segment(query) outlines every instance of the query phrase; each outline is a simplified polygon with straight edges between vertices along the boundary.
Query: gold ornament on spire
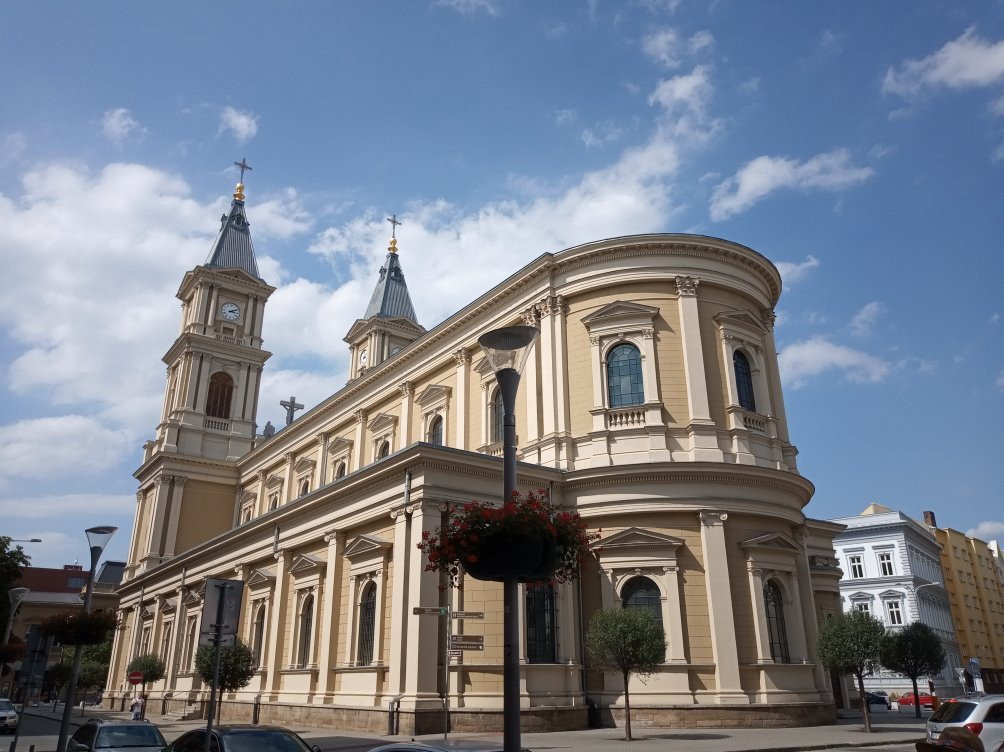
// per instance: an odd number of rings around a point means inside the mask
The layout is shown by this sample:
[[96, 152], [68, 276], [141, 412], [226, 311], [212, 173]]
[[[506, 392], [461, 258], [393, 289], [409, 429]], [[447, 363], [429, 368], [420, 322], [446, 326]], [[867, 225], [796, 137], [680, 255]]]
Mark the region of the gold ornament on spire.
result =
[[388, 252], [396, 254], [397, 252], [396, 227], [403, 223], [396, 218], [396, 214], [393, 214], [392, 217], [385, 219], [392, 225], [392, 237], [388, 248]]
[[244, 187], [243, 183], [237, 183], [233, 197], [233, 198], [237, 200], [244, 201], [245, 199], [244, 191]]
[[242, 158], [241, 162], [233, 162], [234, 166], [238, 167], [240, 171], [240, 181], [237, 185], [233, 196], [235, 200], [245, 201], [244, 191], [243, 178], [246, 171], [251, 171], [253, 168], [246, 162], [246, 158]]
[[388, 252], [396, 254], [398, 249], [397, 248], [397, 242], [396, 238], [391, 238], [388, 248]]

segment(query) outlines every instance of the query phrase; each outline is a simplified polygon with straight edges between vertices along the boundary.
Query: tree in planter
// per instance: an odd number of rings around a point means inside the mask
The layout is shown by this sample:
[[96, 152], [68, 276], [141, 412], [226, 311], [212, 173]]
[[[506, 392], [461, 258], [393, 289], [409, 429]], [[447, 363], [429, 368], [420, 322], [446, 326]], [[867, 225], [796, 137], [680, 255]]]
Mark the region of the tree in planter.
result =
[[60, 695], [70, 679], [72, 671], [72, 667], [71, 663], [60, 662], [50, 667], [47, 672], [47, 679], [53, 684], [53, 712], [55, 712]]
[[[219, 693], [232, 692], [247, 686], [257, 669], [257, 661], [251, 647], [237, 639], [234, 645], [221, 647], [219, 683], [218, 687]], [[198, 648], [196, 655], [196, 668], [200, 676], [208, 685], [212, 685], [214, 671], [216, 648], [211, 645], [203, 645]], [[222, 702], [217, 702], [217, 724], [221, 714]]]
[[885, 632], [884, 624], [860, 609], [833, 616], [827, 621], [818, 635], [817, 650], [820, 660], [831, 670], [841, 675], [851, 674], [856, 677], [866, 733], [871, 731], [870, 715], [863, 685], [863, 676], [872, 674], [880, 665], [880, 645]]
[[149, 653], [137, 656], [130, 661], [126, 669], [127, 674], [138, 671], [143, 674], [141, 694], [144, 700], [141, 712], [141, 717], [145, 718], [146, 709], [146, 683], [154, 683], [165, 677], [166, 667], [164, 662], [157, 654]]
[[[880, 647], [880, 659], [883, 666], [910, 679], [915, 699], [919, 698], [918, 677], [926, 675], [936, 675], [942, 671], [947, 660], [941, 641], [930, 627], [920, 622], [914, 622], [897, 632], [891, 632], [883, 636]], [[921, 718], [921, 707], [919, 699], [915, 702], [915, 717]]]
[[588, 654], [595, 668], [621, 672], [625, 690], [625, 740], [632, 740], [630, 716], [629, 683], [632, 674], [645, 679], [656, 671], [664, 659], [666, 647], [664, 629], [648, 611], [634, 608], [615, 608], [597, 612], [590, 621], [585, 641]]

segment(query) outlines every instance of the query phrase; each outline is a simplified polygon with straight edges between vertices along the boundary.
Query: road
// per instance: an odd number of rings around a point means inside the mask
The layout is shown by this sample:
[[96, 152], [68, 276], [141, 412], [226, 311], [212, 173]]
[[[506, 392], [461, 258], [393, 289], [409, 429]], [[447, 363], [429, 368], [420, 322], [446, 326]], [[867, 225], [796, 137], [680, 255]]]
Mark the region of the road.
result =
[[[31, 715], [26, 713], [22, 715], [20, 725], [20, 733], [17, 745], [17, 752], [27, 752], [33, 744], [36, 752], [54, 752], [58, 738], [60, 725], [59, 721], [48, 718]], [[0, 752], [7, 752], [9, 745], [13, 740], [13, 736], [2, 736], [0, 740]]]

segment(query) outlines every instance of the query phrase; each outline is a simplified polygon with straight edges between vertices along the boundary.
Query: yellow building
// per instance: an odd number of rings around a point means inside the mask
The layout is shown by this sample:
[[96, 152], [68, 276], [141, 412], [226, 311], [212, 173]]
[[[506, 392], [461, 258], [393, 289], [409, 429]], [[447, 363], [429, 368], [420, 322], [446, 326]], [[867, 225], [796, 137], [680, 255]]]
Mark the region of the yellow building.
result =
[[964, 664], [968, 665], [972, 659], [978, 660], [986, 691], [1004, 691], [1004, 597], [1000, 578], [994, 555], [987, 543], [950, 528], [937, 528], [934, 533], [941, 548], [941, 561], [960, 650]]
[[[290, 720], [383, 732], [392, 706], [402, 734], [441, 730], [445, 694], [454, 730], [501, 729], [502, 652], [501, 585], [467, 579], [462, 589], [447, 589], [417, 548], [423, 531], [436, 529], [448, 505], [501, 496], [501, 417], [494, 375], [476, 342], [480, 333], [521, 322], [541, 329], [524, 372], [517, 403], [520, 490], [547, 489], [556, 506], [577, 510], [602, 536], [578, 583], [521, 590], [521, 699], [525, 729], [585, 727], [589, 704], [608, 722], [620, 718], [624, 694], [619, 677], [590, 669], [581, 640], [592, 613], [601, 608], [633, 606], [651, 608], [668, 636], [665, 662], [652, 680], [632, 687], [632, 705], [655, 724], [757, 726], [825, 722], [833, 718], [831, 686], [814, 653], [818, 620], [839, 609], [839, 575], [831, 544], [839, 527], [804, 517], [814, 487], [798, 473], [784, 409], [772, 330], [781, 277], [767, 258], [739, 244], [702, 236], [667, 234], [612, 238], [541, 256], [427, 332], [417, 321], [393, 239], [367, 312], [349, 327], [350, 381], [272, 437], [254, 435], [266, 302], [274, 289], [258, 276], [241, 185], [208, 262], [186, 274], [178, 293], [183, 305], [181, 332], [164, 357], [168, 370], [162, 418], [138, 471], [137, 509], [109, 680], [109, 702], [119, 707], [128, 693], [124, 668], [135, 655], [156, 651], [167, 661], [167, 678], [150, 687], [152, 707], [179, 712], [195, 711], [209, 693], [192, 668], [207, 577], [238, 578], [246, 583], [240, 632], [261, 666], [247, 688], [224, 697], [223, 718], [248, 720], [257, 701], [262, 722]], [[443, 619], [413, 613], [415, 606], [446, 606], [485, 614], [453, 627], [484, 638], [484, 650], [446, 657]]]

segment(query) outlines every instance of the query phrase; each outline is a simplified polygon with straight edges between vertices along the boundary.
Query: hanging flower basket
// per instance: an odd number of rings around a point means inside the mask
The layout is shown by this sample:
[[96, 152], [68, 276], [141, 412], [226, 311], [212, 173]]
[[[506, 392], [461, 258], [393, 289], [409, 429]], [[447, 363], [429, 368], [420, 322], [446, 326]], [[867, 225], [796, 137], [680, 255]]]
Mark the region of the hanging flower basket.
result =
[[87, 613], [80, 611], [67, 611], [47, 617], [40, 622], [39, 626], [42, 633], [51, 636], [60, 644], [75, 645], [84, 645], [99, 644], [105, 641], [108, 632], [115, 628], [117, 620], [115, 611], [98, 611]]
[[524, 582], [567, 582], [577, 578], [581, 559], [598, 535], [590, 532], [578, 513], [555, 510], [547, 498], [546, 491], [530, 492], [522, 498], [517, 494], [500, 507], [478, 501], [468, 503], [448, 514], [443, 524], [433, 532], [423, 530], [423, 541], [417, 545], [427, 556], [426, 570], [446, 573], [451, 586], [459, 587], [462, 571], [479, 580], [500, 581], [514, 577]]

